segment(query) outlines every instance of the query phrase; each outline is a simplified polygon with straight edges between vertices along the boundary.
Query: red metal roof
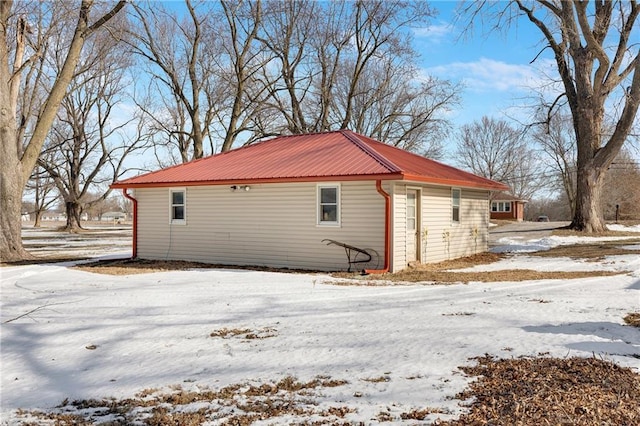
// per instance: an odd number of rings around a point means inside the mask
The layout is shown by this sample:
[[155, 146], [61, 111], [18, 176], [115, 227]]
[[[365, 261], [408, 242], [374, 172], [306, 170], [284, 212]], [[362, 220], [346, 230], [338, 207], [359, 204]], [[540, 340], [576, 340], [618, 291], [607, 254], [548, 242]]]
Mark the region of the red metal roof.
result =
[[492, 190], [506, 190], [506, 186], [498, 182], [492, 181], [380, 142], [347, 130], [332, 132], [284, 136], [251, 145], [114, 183], [112, 188], [158, 187], [273, 182], [348, 180], [405, 180]]

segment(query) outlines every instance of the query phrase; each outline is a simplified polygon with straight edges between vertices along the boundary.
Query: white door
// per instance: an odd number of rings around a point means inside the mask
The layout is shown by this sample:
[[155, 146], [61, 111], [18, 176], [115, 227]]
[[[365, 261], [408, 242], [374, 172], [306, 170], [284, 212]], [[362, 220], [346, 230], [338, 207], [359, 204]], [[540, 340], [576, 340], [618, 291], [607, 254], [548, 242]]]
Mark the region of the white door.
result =
[[419, 225], [418, 220], [418, 190], [408, 190], [406, 197], [406, 256], [407, 262], [412, 262], [418, 260], [418, 251], [419, 247], [418, 240], [418, 229]]

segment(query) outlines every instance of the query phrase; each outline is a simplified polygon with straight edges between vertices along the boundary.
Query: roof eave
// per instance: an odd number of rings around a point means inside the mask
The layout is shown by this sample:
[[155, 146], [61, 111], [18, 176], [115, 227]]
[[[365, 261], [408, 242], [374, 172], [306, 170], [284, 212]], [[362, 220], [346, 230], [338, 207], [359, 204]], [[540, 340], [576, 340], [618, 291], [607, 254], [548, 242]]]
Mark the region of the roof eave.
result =
[[351, 175], [331, 176], [313, 176], [301, 177], [236, 179], [189, 181], [146, 182], [138, 183], [128, 181], [116, 182], [110, 186], [114, 189], [135, 188], [150, 188], [200, 186], [215, 186], [239, 184], [287, 183], [294, 182], [320, 182], [343, 181], [386, 180], [393, 180], [412, 181], [439, 185], [470, 188], [488, 190], [505, 190], [510, 187], [498, 182], [492, 181], [486, 184], [464, 180], [446, 179], [400, 173], [390, 173], [386, 174]]
[[387, 174], [350, 175], [336, 176], [317, 176], [276, 178], [228, 179], [221, 180], [191, 181], [148, 182], [137, 183], [125, 181], [113, 183], [110, 187], [114, 189], [134, 188], [147, 188], [201, 186], [215, 186], [239, 184], [287, 183], [300, 182], [323, 182], [346, 181], [381, 180], [390, 180], [403, 179], [402, 174], [396, 173], [391, 173]]
[[506, 185], [496, 181], [487, 180], [486, 184], [478, 182], [474, 182], [465, 180], [450, 179], [442, 178], [429, 177], [418, 175], [405, 174], [403, 180], [407, 180], [420, 182], [447, 186], [480, 189], [491, 191], [500, 190], [506, 190], [510, 188]]

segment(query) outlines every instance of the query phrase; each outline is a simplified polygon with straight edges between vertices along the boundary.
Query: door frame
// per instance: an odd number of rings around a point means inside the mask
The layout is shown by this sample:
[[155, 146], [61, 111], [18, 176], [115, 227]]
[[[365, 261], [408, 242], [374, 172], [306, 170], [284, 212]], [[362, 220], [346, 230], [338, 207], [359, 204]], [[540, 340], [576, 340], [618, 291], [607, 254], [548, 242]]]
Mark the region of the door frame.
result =
[[[416, 195], [415, 216], [416, 223], [414, 247], [415, 245], [415, 261], [421, 263], [423, 255], [422, 250], [422, 188], [414, 186], [407, 186], [405, 192], [405, 238], [407, 238], [408, 233], [406, 212], [408, 211], [408, 205], [407, 201], [409, 192], [415, 192]], [[409, 258], [407, 249], [407, 245], [405, 241], [405, 259]]]

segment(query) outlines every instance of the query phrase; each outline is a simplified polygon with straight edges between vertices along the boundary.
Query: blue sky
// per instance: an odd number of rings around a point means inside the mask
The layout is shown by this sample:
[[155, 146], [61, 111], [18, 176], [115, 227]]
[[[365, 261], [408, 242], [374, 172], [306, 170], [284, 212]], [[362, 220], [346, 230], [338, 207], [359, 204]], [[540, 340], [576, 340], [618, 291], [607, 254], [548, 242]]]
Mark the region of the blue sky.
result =
[[533, 64], [529, 64], [540, 51], [541, 34], [531, 23], [522, 21], [520, 25], [500, 32], [487, 33], [480, 25], [476, 26], [471, 37], [462, 37], [465, 22], [462, 20], [455, 22], [456, 1], [438, 1], [431, 3], [438, 11], [438, 15], [427, 28], [414, 31], [415, 46], [421, 54], [421, 65], [426, 73], [440, 78], [463, 83], [464, 87], [461, 97], [461, 104], [450, 116], [456, 127], [479, 119], [484, 115], [499, 117], [512, 117], [525, 121], [530, 110], [522, 107], [533, 104], [536, 93], [532, 88], [541, 85], [540, 68], [552, 73], [554, 64], [549, 56], [542, 56]]

